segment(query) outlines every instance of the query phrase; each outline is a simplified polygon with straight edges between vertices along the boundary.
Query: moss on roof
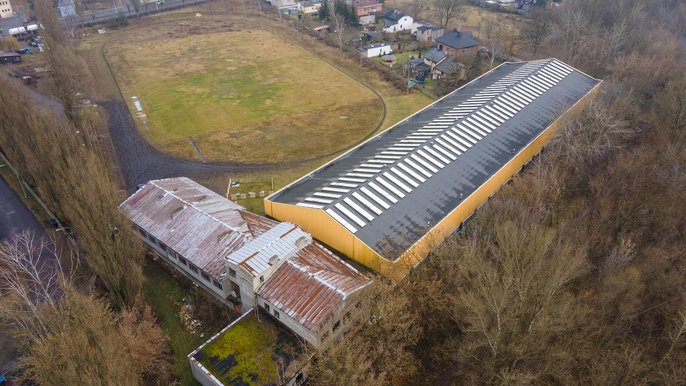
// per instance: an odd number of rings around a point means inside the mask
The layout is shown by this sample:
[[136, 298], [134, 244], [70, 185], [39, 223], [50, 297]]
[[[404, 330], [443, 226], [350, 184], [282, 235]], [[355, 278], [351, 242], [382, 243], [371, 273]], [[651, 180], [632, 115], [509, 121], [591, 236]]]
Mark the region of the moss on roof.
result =
[[259, 321], [254, 312], [244, 317], [194, 355], [199, 362], [225, 385], [239, 385], [243, 386], [272, 385], [281, 384], [279, 380], [289, 375], [281, 373], [303, 352], [299, 341], [294, 336], [278, 325], [267, 316], [261, 316]]

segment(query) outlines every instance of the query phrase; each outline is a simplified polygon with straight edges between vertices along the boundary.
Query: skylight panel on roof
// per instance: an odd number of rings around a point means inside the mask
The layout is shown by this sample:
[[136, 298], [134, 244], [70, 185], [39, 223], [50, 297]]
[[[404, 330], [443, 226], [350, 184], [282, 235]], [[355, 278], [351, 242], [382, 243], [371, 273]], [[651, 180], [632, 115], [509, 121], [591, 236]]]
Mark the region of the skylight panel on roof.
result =
[[467, 151], [467, 148], [464, 147], [458, 143], [452, 138], [451, 139], [450, 134], [451, 133], [447, 132], [445, 134], [440, 137], [454, 146], [462, 152], [464, 152], [463, 153]]
[[418, 174], [409, 167], [402, 162], [401, 162], [397, 164], [399, 165], [398, 166], [411, 176], [416, 180], [422, 183], [426, 181], [423, 177]]
[[356, 177], [367, 178], [373, 177], [374, 174], [362, 173], [346, 173], [346, 176], [352, 177]]
[[362, 183], [366, 180], [362, 178], [340, 177], [339, 177], [338, 180], [340, 181], [358, 183]]
[[305, 201], [315, 202], [320, 203], [329, 204], [333, 202], [333, 200], [329, 199], [320, 198], [312, 197], [307, 197], [306, 196]]
[[400, 198], [404, 198], [405, 194], [403, 193], [384, 179], [381, 177], [377, 177], [376, 180], [378, 182], [384, 187]]
[[380, 209], [365, 198], [359, 193], [355, 191], [352, 195], [359, 201], [368, 208], [378, 215], [382, 214], [382, 212]]
[[388, 192], [384, 190], [376, 184], [373, 182], [369, 182], [369, 186], [380, 194], [383, 198], [387, 199], [393, 203], [394, 204], [398, 202], [396, 198], [394, 197]]
[[331, 209], [326, 209], [326, 213], [327, 213], [331, 216], [338, 222], [351, 232], [356, 234], [357, 230], [354, 226], [353, 226], [346, 220]]
[[321, 192], [314, 192], [313, 194], [318, 196], [332, 198], [339, 198], [343, 196], [340, 194], [329, 193]]
[[347, 196], [345, 199], [344, 197], [344, 202], [350, 206], [351, 208], [364, 217], [369, 221], [371, 221], [375, 218], [373, 216], [361, 207], [356, 203], [349, 198]]
[[346, 193], [350, 191], [350, 189], [346, 189], [329, 187], [323, 187], [322, 190], [336, 192], [342, 193]]
[[[406, 185], [392, 174], [388, 172], [384, 172], [383, 176], [389, 179], [389, 180], [395, 184], [408, 193], [412, 192], [412, 188], [411, 190], [410, 187]], [[407, 179], [407, 177], [404, 178]]]
[[421, 173], [428, 178], [429, 178], [434, 174], [432, 174], [427, 171], [421, 166], [417, 164], [413, 161], [408, 158], [407, 158], [403, 161], [405, 162], [413, 168]]
[[462, 138], [459, 134], [461, 133], [460, 132], [454, 128], [447, 132], [445, 133], [452, 137], [465, 147], [464, 151], [467, 151], [467, 149], [471, 148], [472, 144], [467, 142], [467, 141], [462, 139]]
[[359, 185], [355, 184], [349, 183], [333, 182], [332, 182], [331, 185], [338, 186], [346, 187], [351, 188], [355, 188]]
[[432, 146], [428, 145], [423, 148], [423, 149], [439, 160], [443, 163], [445, 164], [449, 164], [451, 162], [450, 161], [441, 155], [438, 151], [434, 150]]
[[364, 227], [366, 224], [365, 222], [353, 213], [350, 210], [340, 203], [336, 203], [334, 206], [347, 217], [349, 218], [360, 227]]
[[442, 168], [446, 166], [425, 152], [420, 149], [416, 152], [424, 158], [440, 168]]
[[295, 205], [299, 206], [316, 209], [321, 209], [325, 206], [320, 205], [305, 203], [300, 202]]
[[[389, 209], [391, 207], [387, 203], [377, 196], [375, 194], [365, 187], [362, 187], [361, 190], [363, 193], [385, 209]], [[371, 187], [371, 182], [370, 185]]]
[[[457, 159], [457, 157], [453, 154], [451, 153], [447, 150], [443, 148], [439, 145], [434, 143], [433, 148], [441, 153], [442, 153], [453, 161]], [[451, 161], [446, 160], [446, 163], [448, 163]]]
[[414, 187], [415, 188], [416, 188], [420, 185], [419, 184], [411, 178], [406, 175], [396, 168], [394, 167], [390, 169], [390, 170], [402, 180], [408, 183]]

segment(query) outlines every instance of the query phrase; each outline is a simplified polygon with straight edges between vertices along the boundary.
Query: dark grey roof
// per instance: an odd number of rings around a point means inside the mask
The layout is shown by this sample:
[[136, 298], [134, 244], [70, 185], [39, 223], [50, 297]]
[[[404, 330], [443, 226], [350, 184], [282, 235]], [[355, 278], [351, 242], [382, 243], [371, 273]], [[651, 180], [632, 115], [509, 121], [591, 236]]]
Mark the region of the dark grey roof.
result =
[[409, 16], [397, 10], [392, 10], [385, 13], [384, 14], [384, 18], [387, 19], [392, 20], [396, 22], [400, 20], [402, 17]]
[[445, 74], [449, 75], [455, 73], [459, 67], [459, 64], [456, 59], [448, 55], [444, 60], [440, 61], [434, 68], [440, 71]]
[[389, 260], [395, 260], [430, 229], [447, 215], [571, 107], [600, 82], [555, 59], [528, 62], [506, 63], [496, 68], [274, 194], [269, 199], [273, 201], [323, 210], [367, 245]]
[[435, 39], [436, 42], [440, 43], [455, 49], [462, 49], [477, 46], [481, 43], [473, 37], [472, 33], [468, 31], [462, 32], [455, 30], [453, 30]]
[[424, 58], [435, 63], [437, 63], [444, 59], [446, 55], [445, 54], [434, 47], [425, 53]]
[[438, 30], [443, 29], [439, 26], [433, 25], [431, 24], [425, 23], [416, 28], [418, 29], [417, 30], [423, 31], [432, 30]]

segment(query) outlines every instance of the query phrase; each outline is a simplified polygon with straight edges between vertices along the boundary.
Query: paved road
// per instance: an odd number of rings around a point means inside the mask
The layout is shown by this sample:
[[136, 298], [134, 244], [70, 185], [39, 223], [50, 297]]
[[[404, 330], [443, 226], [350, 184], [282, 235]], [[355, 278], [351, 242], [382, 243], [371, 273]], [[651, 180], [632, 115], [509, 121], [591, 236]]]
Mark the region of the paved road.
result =
[[[44, 230], [41, 225], [17, 195], [12, 191], [4, 180], [0, 177], [0, 241], [6, 240], [16, 234], [28, 230], [32, 231], [39, 235], [44, 235]], [[0, 372], [13, 368], [13, 364], [18, 354], [10, 338], [4, 331], [0, 331]], [[4, 169], [9, 166], [3, 166]]]
[[[24, 204], [14, 191], [12, 191], [4, 180], [0, 177], [0, 241], [26, 230], [30, 230], [40, 235], [44, 234], [44, 230], [38, 221]], [[7, 166], [2, 167], [7, 169]]]
[[108, 128], [117, 158], [128, 189], [133, 190], [138, 185], [156, 179], [183, 176], [191, 178], [198, 177], [209, 177], [220, 174], [260, 170], [276, 167], [276, 165], [265, 164], [261, 165], [250, 165], [226, 163], [222, 164], [214, 163], [204, 163], [178, 158], [162, 153], [146, 142], [137, 129], [127, 108], [121, 101], [99, 101], [98, 104], [108, 112]]

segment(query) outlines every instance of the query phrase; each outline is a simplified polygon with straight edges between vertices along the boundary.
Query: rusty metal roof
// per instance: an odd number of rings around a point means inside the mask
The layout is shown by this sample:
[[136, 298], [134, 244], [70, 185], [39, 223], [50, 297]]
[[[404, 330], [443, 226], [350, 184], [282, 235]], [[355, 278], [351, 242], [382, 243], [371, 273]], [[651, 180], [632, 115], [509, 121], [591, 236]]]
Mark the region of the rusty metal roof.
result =
[[120, 208], [128, 217], [133, 222], [192, 263], [213, 277], [218, 278], [223, 268], [222, 256], [228, 251], [237, 250], [254, 237], [247, 222], [242, 215], [243, 207], [232, 202], [187, 178], [186, 177], [150, 181], [121, 204]]
[[317, 242], [313, 242], [300, 250], [293, 258], [280, 266], [274, 274], [260, 288], [257, 294], [284, 313], [295, 319], [298, 323], [313, 331], [317, 329], [328, 320], [338, 305], [350, 295], [356, 291], [368, 285], [372, 282], [351, 266], [338, 258]]

